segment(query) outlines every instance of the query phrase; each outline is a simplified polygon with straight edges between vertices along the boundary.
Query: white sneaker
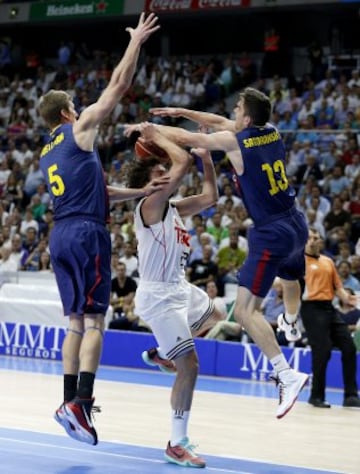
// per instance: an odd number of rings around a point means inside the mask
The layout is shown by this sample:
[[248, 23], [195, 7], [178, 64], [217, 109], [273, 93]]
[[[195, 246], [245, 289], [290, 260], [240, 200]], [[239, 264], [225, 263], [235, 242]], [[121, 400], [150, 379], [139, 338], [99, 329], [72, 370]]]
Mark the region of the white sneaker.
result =
[[280, 314], [278, 317], [277, 322], [278, 326], [278, 330], [283, 331], [285, 334], [285, 338], [290, 342], [294, 342], [300, 339], [301, 339], [301, 333], [297, 319], [296, 321], [292, 323], [288, 323], [285, 318], [285, 314]]
[[276, 384], [279, 388], [279, 404], [277, 409], [276, 416], [279, 419], [285, 416], [290, 410], [293, 406], [299, 394], [302, 389], [306, 384], [309, 378], [309, 375], [304, 373], [298, 372], [292, 369], [287, 370], [283, 371], [277, 376], [271, 376], [272, 379], [275, 380]]

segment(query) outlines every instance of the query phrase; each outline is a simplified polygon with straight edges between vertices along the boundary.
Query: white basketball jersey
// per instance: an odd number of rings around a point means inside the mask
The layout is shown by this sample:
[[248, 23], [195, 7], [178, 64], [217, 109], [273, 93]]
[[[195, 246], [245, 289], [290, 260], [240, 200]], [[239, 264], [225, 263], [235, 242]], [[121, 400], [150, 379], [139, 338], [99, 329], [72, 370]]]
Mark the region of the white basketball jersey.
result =
[[141, 214], [141, 206], [144, 200], [141, 200], [136, 207], [135, 212], [135, 232], [138, 243], [139, 273], [141, 281], [178, 282], [185, 277], [185, 267], [190, 251], [190, 237], [178, 212], [174, 204], [169, 203], [162, 220], [154, 225], [148, 226], [144, 225]]

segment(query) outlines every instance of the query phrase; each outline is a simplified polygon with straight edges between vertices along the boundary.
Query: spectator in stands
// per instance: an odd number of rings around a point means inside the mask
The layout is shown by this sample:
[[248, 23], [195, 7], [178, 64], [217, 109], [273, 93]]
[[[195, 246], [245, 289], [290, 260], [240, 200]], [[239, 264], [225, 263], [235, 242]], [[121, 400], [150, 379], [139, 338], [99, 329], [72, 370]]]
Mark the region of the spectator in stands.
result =
[[239, 248], [238, 241], [238, 237], [237, 233], [232, 233], [229, 237], [229, 245], [221, 248], [218, 252], [216, 260], [218, 266], [219, 272], [219, 280], [221, 284], [222, 289], [226, 283], [237, 283], [237, 273], [241, 267], [245, 259], [247, 254], [244, 250]]
[[330, 404], [325, 400], [326, 376], [326, 368], [331, 355], [331, 351], [334, 345], [341, 351], [344, 383], [344, 397], [343, 406], [348, 407], [360, 407], [360, 400], [358, 396], [358, 389], [356, 379], [356, 349], [347, 326], [340, 317], [332, 303], [336, 294], [342, 302], [356, 306], [359, 299], [345, 291], [332, 259], [320, 254], [320, 236], [316, 230], [310, 228], [308, 241], [305, 250], [306, 265], [305, 286], [301, 308], [301, 316], [311, 349], [313, 378], [309, 404], [319, 408], [330, 408]]
[[26, 260], [28, 256], [28, 252], [23, 246], [21, 235], [17, 233], [12, 236], [11, 241], [11, 250], [10, 254], [8, 258], [9, 263], [15, 270], [15, 271], [23, 269]]
[[331, 203], [328, 198], [323, 195], [322, 190], [318, 183], [313, 183], [311, 187], [310, 196], [307, 197], [305, 203], [308, 208], [311, 204], [311, 200], [315, 197], [319, 199], [319, 205], [317, 208], [322, 214], [324, 217], [331, 209]]
[[[339, 313], [341, 317], [347, 325], [351, 334], [355, 339], [355, 333], [358, 333], [360, 330], [360, 309], [352, 304], [344, 303], [341, 299], [337, 308]], [[356, 295], [353, 289], [344, 287], [345, 291], [350, 295]], [[359, 350], [358, 346], [357, 348], [358, 352]]]
[[323, 72], [324, 68], [323, 61], [323, 48], [317, 40], [314, 40], [308, 47], [308, 57], [310, 64], [310, 73], [313, 80], [317, 82], [323, 77]]
[[129, 242], [125, 242], [123, 246], [123, 254], [120, 258], [119, 261], [124, 263], [125, 265], [126, 271], [126, 275], [130, 277], [137, 277], [138, 275], [138, 259], [136, 255], [135, 256], [136, 251], [134, 247], [134, 245], [131, 241]]
[[343, 166], [339, 164], [335, 164], [330, 174], [325, 178], [323, 186], [324, 192], [326, 194], [332, 198], [337, 195], [338, 195], [345, 189], [350, 188], [351, 184], [348, 178], [344, 174]]
[[354, 292], [360, 292], [360, 282], [356, 277], [351, 274], [351, 264], [350, 262], [345, 260], [341, 260], [337, 265], [337, 270], [339, 274], [342, 284], [344, 288], [348, 288]]
[[24, 270], [27, 271], [39, 271], [40, 267], [40, 258], [41, 254], [47, 250], [47, 247], [48, 243], [47, 239], [41, 238], [38, 242], [36, 247], [31, 250], [30, 251], [24, 263]]
[[29, 228], [28, 226], [23, 237], [23, 248], [29, 253], [30, 253], [37, 247], [38, 243], [38, 232], [36, 228], [30, 226]]
[[28, 228], [34, 228], [38, 234], [39, 226], [38, 220], [34, 219], [32, 210], [31, 206], [28, 206], [25, 211], [25, 215], [23, 220], [22, 221], [19, 229], [20, 233], [23, 237], [25, 236]]
[[218, 204], [224, 204], [229, 200], [232, 202], [234, 207], [237, 206], [242, 205], [242, 201], [239, 197], [235, 195], [233, 188], [231, 184], [226, 184], [223, 189], [223, 193], [220, 197], [218, 201]]
[[305, 216], [308, 226], [313, 228], [317, 230], [322, 238], [325, 238], [325, 230], [323, 225], [321, 221], [317, 219], [317, 214], [316, 210], [312, 208], [308, 208], [305, 212]]
[[45, 250], [40, 253], [39, 267], [38, 271], [42, 272], [46, 272], [49, 273], [53, 271], [52, 268], [50, 258], [50, 253]]
[[351, 228], [351, 214], [343, 209], [343, 205], [342, 201], [340, 197], [335, 195], [332, 201], [331, 209], [324, 217], [324, 225], [326, 232], [330, 232], [330, 230], [333, 235], [342, 226], [349, 237]]
[[295, 185], [297, 189], [300, 189], [306, 182], [309, 177], [313, 177], [315, 181], [321, 181], [323, 178], [323, 174], [320, 168], [315, 155], [311, 153], [305, 154], [304, 164], [299, 166], [298, 170], [295, 176]]
[[215, 241], [212, 235], [206, 232], [202, 232], [199, 237], [199, 239], [200, 245], [196, 245], [195, 248], [191, 247], [191, 252], [188, 260], [188, 264], [191, 264], [193, 261], [198, 260], [202, 260], [204, 256], [204, 249], [207, 245], [211, 247], [211, 251], [212, 257], [213, 258], [216, 256], [217, 252], [217, 247], [214, 242], [216, 242]]
[[264, 54], [262, 64], [262, 71], [261, 75], [266, 78], [271, 77], [280, 73], [281, 66], [280, 63], [280, 36], [275, 28], [270, 28], [265, 31], [264, 38], [264, 43], [263, 48]]
[[221, 212], [217, 211], [213, 214], [213, 215], [211, 219], [207, 221], [207, 223], [206, 232], [207, 232], [214, 237], [215, 243], [217, 246], [220, 244], [221, 240], [227, 236], [228, 236], [228, 229], [224, 226], [222, 224], [221, 219], [222, 221], [222, 216]]
[[24, 205], [29, 204], [32, 196], [36, 193], [39, 185], [45, 183], [44, 177], [39, 165], [39, 158], [38, 154], [34, 155], [33, 159], [27, 175], [26, 175], [23, 188], [24, 196]]
[[131, 277], [127, 275], [126, 268], [126, 264], [122, 262], [118, 262], [116, 266], [116, 276], [112, 278], [111, 287], [111, 294], [110, 303], [114, 309], [113, 319], [109, 324], [109, 329], [125, 330], [147, 332], [151, 332], [150, 328], [139, 317], [134, 314], [135, 306], [134, 299], [137, 287], [136, 281]]
[[186, 274], [189, 281], [193, 284], [205, 290], [206, 286], [209, 281], [216, 281], [218, 276], [218, 265], [214, 262], [213, 247], [209, 244], [205, 244], [202, 249], [202, 257], [198, 258], [194, 258], [188, 265], [186, 269]]

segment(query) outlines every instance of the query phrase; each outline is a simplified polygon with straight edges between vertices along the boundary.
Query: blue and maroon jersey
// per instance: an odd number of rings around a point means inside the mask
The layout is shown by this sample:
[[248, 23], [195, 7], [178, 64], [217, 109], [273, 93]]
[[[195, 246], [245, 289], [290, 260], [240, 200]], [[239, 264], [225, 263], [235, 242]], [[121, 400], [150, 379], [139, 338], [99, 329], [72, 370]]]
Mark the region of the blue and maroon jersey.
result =
[[82, 217], [102, 223], [108, 222], [109, 212], [109, 200], [102, 167], [97, 151], [89, 152], [81, 150], [76, 143], [73, 135], [72, 124], [65, 124], [56, 128], [52, 133], [47, 143], [43, 148], [41, 153], [40, 166], [46, 180], [49, 192], [52, 198], [55, 220], [73, 217]]
[[240, 184], [241, 196], [249, 214], [256, 225], [261, 225], [275, 218], [293, 207], [295, 200], [295, 191], [289, 184], [285, 169], [285, 148], [279, 132], [273, 127], [269, 125], [261, 128], [255, 127], [249, 127], [238, 133], [236, 135], [243, 158], [244, 167], [244, 171], [242, 175], [237, 175]]

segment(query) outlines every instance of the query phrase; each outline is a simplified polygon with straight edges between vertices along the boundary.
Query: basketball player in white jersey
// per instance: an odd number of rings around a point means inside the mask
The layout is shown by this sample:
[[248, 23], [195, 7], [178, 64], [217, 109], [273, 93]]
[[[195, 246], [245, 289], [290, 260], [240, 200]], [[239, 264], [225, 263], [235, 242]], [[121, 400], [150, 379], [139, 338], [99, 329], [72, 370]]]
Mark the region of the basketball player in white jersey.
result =
[[136, 188], [156, 177], [160, 177], [167, 173], [171, 180], [160, 191], [140, 201], [135, 210], [135, 231], [138, 242], [139, 272], [140, 278], [135, 298], [136, 313], [149, 325], [165, 357], [176, 365], [176, 375], [171, 396], [172, 418], [172, 430], [165, 454], [165, 460], [186, 467], [205, 467], [205, 461], [195, 453], [188, 437], [187, 430], [194, 389], [198, 373], [198, 359], [193, 338], [198, 330], [221, 319], [221, 315], [205, 292], [187, 281], [185, 277], [185, 267], [190, 250], [189, 236], [181, 218], [195, 214], [217, 202], [218, 196], [215, 172], [210, 153], [201, 149], [192, 150], [202, 159], [204, 171], [202, 193], [172, 202], [168, 200], [179, 186], [191, 163], [191, 155], [186, 151], [167, 139], [150, 123], [141, 126], [142, 137], [155, 143], [166, 151], [171, 160], [171, 165], [168, 171], [156, 158], [131, 163], [127, 173], [129, 185]]

